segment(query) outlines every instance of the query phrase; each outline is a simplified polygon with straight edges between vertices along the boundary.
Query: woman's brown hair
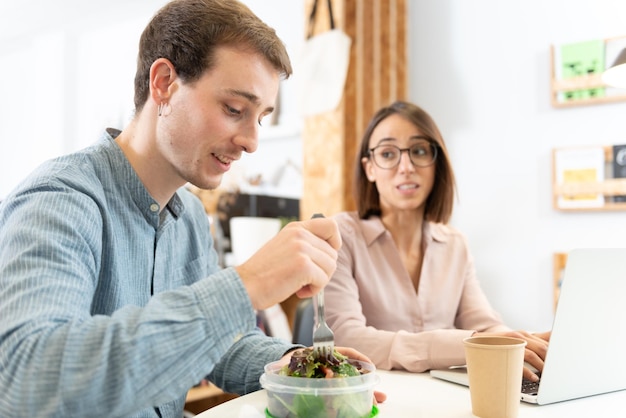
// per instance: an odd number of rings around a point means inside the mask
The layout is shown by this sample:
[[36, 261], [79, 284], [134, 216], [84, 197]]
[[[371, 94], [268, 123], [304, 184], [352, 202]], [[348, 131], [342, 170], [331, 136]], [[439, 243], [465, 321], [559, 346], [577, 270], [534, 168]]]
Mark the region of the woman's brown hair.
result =
[[366, 219], [373, 215], [381, 216], [380, 197], [375, 183], [368, 181], [362, 162], [362, 158], [370, 159], [369, 142], [373, 131], [381, 121], [392, 115], [396, 114], [405, 118], [416, 126], [422, 134], [429, 138], [437, 148], [437, 155], [435, 163], [435, 178], [433, 188], [427, 199], [425, 207], [424, 218], [429, 221], [443, 223], [447, 223], [452, 215], [455, 191], [455, 178], [446, 147], [442, 136], [436, 124], [430, 115], [417, 105], [403, 101], [397, 101], [377, 111], [370, 121], [363, 135], [355, 163], [354, 191], [359, 218]]

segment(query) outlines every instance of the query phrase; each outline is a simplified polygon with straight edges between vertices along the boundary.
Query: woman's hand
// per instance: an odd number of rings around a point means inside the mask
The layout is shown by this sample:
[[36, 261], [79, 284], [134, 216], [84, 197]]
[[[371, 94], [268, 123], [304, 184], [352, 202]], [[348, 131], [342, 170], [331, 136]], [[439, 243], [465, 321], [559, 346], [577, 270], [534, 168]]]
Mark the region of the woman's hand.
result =
[[[523, 372], [523, 377], [531, 381], [535, 382], [539, 381], [539, 377], [534, 371], [542, 371], [548, 348], [549, 340], [551, 333], [549, 332], [537, 333], [531, 333], [521, 330], [519, 331], [514, 331], [494, 333], [475, 333], [474, 336], [503, 336], [517, 338], [521, 339], [527, 342], [524, 355], [525, 366]], [[535, 370], [530, 370], [532, 369], [525, 364], [531, 365]]]

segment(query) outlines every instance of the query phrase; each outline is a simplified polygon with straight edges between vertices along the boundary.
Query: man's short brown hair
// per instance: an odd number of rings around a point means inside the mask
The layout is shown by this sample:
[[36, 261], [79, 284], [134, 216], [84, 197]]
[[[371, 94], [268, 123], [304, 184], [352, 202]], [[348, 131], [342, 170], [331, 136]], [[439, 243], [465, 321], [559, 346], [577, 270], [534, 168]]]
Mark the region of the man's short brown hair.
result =
[[173, 0], [158, 11], [144, 30], [140, 39], [136, 73], [134, 82], [135, 90], [134, 104], [136, 113], [140, 112], [148, 98], [150, 68], [156, 59], [165, 58], [171, 61], [182, 80], [186, 82], [192, 82], [197, 80], [214, 65], [214, 56], [216, 48], [222, 46], [240, 46], [259, 53], [269, 61], [283, 78], [288, 78], [292, 72], [290, 60], [284, 45], [274, 30], [257, 17], [246, 5], [236, 0]]

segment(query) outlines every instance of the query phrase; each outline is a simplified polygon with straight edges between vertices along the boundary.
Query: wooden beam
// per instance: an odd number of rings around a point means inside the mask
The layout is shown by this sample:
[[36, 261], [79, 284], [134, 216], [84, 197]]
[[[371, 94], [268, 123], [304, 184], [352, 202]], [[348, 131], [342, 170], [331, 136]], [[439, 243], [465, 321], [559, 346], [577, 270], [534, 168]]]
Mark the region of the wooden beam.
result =
[[[341, 211], [354, 210], [355, 206], [352, 192], [353, 168], [359, 142], [369, 120], [377, 109], [399, 99], [405, 99], [407, 94], [406, 72], [407, 36], [406, 29], [407, 9], [406, 0], [332, 0], [333, 10], [336, 26], [344, 31], [352, 40], [350, 55], [350, 64], [342, 101], [335, 110], [306, 118], [303, 133], [303, 153], [304, 190], [301, 202], [301, 219], [308, 219], [313, 213], [322, 212], [329, 216]], [[319, 1], [317, 18], [314, 33], [328, 30], [328, 12], [324, 1]], [[307, 0], [305, 6], [307, 19], [313, 0]]]

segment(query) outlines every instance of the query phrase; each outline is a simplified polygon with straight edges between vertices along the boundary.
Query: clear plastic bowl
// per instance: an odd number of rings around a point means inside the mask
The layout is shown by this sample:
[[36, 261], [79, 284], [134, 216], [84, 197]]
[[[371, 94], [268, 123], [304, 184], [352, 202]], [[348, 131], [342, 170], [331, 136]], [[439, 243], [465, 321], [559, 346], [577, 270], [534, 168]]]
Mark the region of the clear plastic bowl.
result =
[[351, 360], [361, 365], [362, 369], [369, 371], [359, 376], [334, 378], [307, 378], [278, 375], [279, 371], [286, 363], [282, 361], [270, 363], [265, 366], [265, 372], [260, 379], [261, 386], [267, 391], [268, 401], [267, 413], [275, 418], [307, 417], [324, 418], [364, 418], [372, 416], [373, 410], [373, 396], [374, 386], [379, 383], [380, 377], [376, 374], [374, 364]]

